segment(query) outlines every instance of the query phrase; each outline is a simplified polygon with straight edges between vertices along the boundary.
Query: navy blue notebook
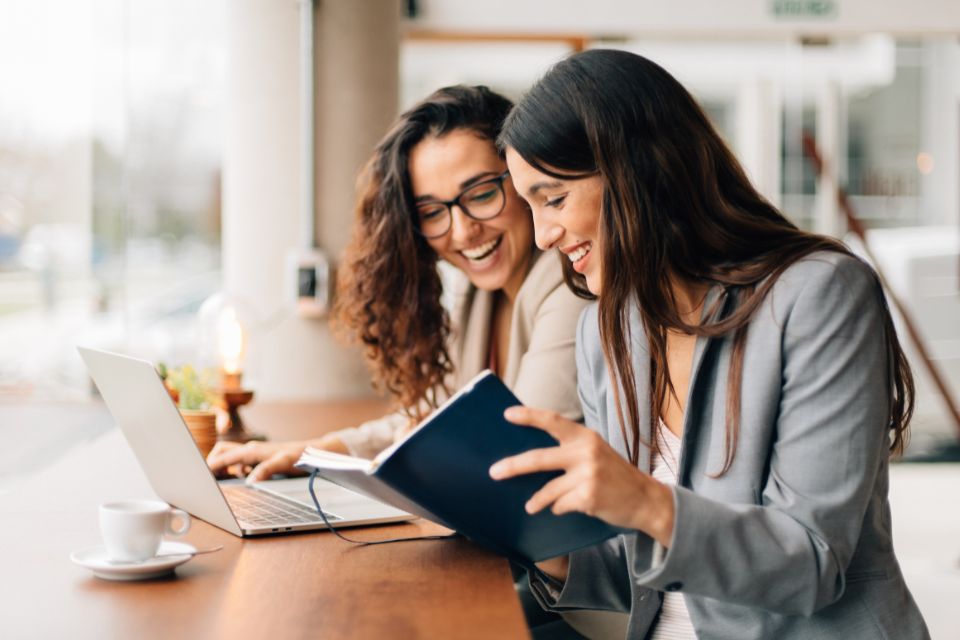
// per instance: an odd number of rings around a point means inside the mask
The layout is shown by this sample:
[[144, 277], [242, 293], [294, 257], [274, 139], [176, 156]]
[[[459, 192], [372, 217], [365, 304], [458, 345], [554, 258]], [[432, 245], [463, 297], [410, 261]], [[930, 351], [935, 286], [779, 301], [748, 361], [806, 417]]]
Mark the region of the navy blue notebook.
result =
[[345, 487], [443, 525], [496, 552], [522, 562], [536, 562], [601, 542], [617, 534], [620, 530], [596, 518], [577, 513], [556, 516], [548, 510], [530, 516], [524, 509], [525, 502], [558, 472], [539, 473], [498, 481], [489, 478], [489, 467], [496, 461], [531, 449], [555, 446], [557, 441], [543, 430], [511, 424], [503, 418], [504, 409], [521, 403], [492, 371], [482, 372], [419, 425], [411, 434], [370, 461], [308, 448], [296, 465]]

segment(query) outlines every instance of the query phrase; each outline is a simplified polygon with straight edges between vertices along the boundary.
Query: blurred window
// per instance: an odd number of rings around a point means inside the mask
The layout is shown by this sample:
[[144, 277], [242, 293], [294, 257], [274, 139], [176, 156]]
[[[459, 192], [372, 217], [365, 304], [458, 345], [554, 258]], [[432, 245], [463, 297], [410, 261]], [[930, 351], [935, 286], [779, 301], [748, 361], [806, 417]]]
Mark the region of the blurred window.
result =
[[188, 347], [193, 316], [203, 299], [219, 286], [221, 128], [225, 69], [225, 1], [192, 3], [185, 0], [116, 0], [86, 4], [62, 0], [2, 0], [4, 17], [0, 22], [0, 397], [58, 399], [85, 395], [89, 384], [73, 346], [80, 343], [172, 360]]
[[[824, 77], [822, 85], [791, 86], [791, 78], [784, 78], [787, 96], [783, 109], [782, 184], [782, 207], [804, 227], [813, 228], [817, 179], [808, 161], [803, 157], [800, 137], [804, 131], [816, 136], [820, 116], [817, 103], [821, 91], [829, 91], [831, 82], [836, 85], [838, 139], [836, 153], [841, 188], [845, 189], [855, 212], [868, 228], [937, 225], [950, 220], [951, 188], [937, 181], [948, 171], [949, 159], [957, 154], [957, 142], [936, 133], [956, 130], [957, 109], [955, 96], [949, 96], [949, 83], [938, 92], [938, 82], [959, 76], [957, 44], [936, 38], [925, 40], [891, 40], [891, 53], [884, 71], [874, 62], [858, 76], [839, 70], [835, 78]], [[854, 70], [858, 60], [842, 47], [831, 47], [837, 57], [837, 64]]]

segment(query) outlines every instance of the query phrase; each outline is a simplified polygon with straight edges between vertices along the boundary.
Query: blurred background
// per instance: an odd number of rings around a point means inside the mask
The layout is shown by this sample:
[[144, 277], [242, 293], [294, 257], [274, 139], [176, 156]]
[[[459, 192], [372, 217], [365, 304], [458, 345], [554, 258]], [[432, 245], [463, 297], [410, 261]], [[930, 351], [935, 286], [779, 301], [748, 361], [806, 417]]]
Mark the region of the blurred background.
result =
[[[0, 0], [0, 439], [0, 488], [111, 427], [74, 348], [79, 344], [116, 350], [171, 364], [217, 364], [218, 354], [206, 348], [202, 305], [233, 301], [245, 330], [244, 381], [265, 401], [356, 397], [371, 393], [369, 376], [357, 352], [337, 344], [326, 325], [326, 281], [349, 237], [355, 174], [396, 114], [439, 86], [457, 83], [483, 84], [516, 98], [554, 62], [585, 47], [617, 47], [649, 56], [676, 76], [699, 99], [762, 193], [802, 227], [842, 237], [873, 256], [908, 315], [941, 380], [934, 381], [897, 315], [918, 378], [919, 398], [909, 459], [928, 471], [898, 470], [892, 492], [895, 508], [911, 511], [895, 520], [902, 532], [928, 536], [906, 540], [908, 577], [925, 613], [936, 618], [960, 592], [960, 517], [951, 496], [937, 508], [914, 505], [916, 493], [960, 491], [960, 470], [950, 463], [924, 467], [921, 462], [957, 460], [960, 389], [960, 11], [949, 1], [787, 0], [613, 0], [536, 2], [520, 0], [205, 0]], [[842, 194], [866, 229], [866, 245], [853, 235], [837, 197]], [[820, 176], [804, 148], [806, 135], [827, 163]], [[928, 562], [931, 536], [941, 536], [945, 555]]]

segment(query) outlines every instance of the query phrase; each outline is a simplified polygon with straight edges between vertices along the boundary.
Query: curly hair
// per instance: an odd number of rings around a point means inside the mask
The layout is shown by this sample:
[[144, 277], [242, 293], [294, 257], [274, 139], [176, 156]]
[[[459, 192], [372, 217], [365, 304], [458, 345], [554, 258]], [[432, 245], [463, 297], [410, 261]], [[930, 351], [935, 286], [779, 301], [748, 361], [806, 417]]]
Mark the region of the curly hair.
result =
[[454, 370], [446, 345], [451, 331], [449, 315], [441, 304], [442, 284], [437, 268], [438, 255], [418, 232], [408, 164], [412, 148], [427, 137], [441, 137], [455, 130], [470, 130], [493, 144], [512, 105], [511, 101], [483, 86], [454, 86], [440, 89], [401, 115], [378, 145], [360, 175], [353, 233], [338, 274], [333, 324], [341, 336], [364, 345], [365, 356], [374, 374], [374, 388], [386, 389], [413, 420], [420, 421], [429, 408], [437, 408], [442, 393], [449, 393], [445, 379]]

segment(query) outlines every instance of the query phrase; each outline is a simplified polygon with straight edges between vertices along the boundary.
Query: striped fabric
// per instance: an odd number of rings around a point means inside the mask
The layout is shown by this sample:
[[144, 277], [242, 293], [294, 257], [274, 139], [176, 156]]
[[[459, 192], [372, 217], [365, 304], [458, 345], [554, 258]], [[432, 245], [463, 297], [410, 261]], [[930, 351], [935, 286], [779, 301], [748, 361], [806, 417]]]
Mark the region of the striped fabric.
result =
[[[695, 640], [697, 636], [690, 620], [688, 611], [682, 593], [676, 592], [664, 592], [660, 614], [650, 637], [654, 640]], [[663, 484], [676, 485], [682, 441], [661, 421], [657, 436], [659, 452], [654, 456], [652, 476]]]

